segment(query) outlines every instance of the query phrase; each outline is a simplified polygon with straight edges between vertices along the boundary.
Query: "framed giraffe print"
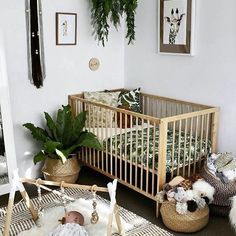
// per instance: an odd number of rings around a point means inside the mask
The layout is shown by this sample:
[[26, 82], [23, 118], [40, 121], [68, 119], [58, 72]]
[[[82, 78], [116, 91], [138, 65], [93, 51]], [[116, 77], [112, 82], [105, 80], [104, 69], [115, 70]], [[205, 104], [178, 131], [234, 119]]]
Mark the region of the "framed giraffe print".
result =
[[195, 4], [195, 0], [158, 0], [158, 7], [159, 11], [158, 20], [158, 51], [161, 55], [163, 53], [167, 54], [190, 55], [194, 54], [193, 47], [194, 49], [194, 38]]
[[77, 14], [75, 13], [67, 13], [57, 12], [56, 15], [56, 45], [76, 45], [77, 37]]

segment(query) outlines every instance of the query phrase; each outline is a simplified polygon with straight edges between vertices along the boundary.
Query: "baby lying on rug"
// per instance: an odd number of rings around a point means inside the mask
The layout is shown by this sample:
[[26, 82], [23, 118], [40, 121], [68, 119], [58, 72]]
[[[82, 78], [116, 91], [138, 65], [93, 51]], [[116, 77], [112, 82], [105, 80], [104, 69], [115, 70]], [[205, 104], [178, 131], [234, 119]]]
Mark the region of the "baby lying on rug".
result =
[[84, 218], [82, 214], [76, 211], [68, 211], [70, 212], [66, 213], [65, 217], [62, 218], [61, 223], [63, 224], [58, 225], [54, 230], [47, 235], [48, 236], [88, 236], [88, 233], [83, 226], [84, 224]]

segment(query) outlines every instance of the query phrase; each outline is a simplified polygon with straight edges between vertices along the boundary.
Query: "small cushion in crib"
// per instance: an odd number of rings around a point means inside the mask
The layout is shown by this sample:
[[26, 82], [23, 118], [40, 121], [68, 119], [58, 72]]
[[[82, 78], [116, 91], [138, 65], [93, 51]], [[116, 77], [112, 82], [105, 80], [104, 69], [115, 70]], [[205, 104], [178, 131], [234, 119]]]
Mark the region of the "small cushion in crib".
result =
[[[88, 110], [87, 122], [89, 122], [90, 126], [97, 127], [113, 127], [115, 126], [114, 121], [114, 112], [110, 110], [106, 109], [102, 109], [101, 107], [95, 106], [91, 106], [85, 110]], [[117, 107], [118, 103], [118, 99], [120, 92], [84, 92], [84, 98], [90, 101], [101, 103], [109, 106], [116, 107]]]
[[125, 92], [127, 91], [122, 91], [119, 96], [118, 103], [119, 106], [126, 107], [130, 110], [136, 112], [141, 113], [140, 96], [140, 92], [141, 88], [138, 88], [131, 91]]

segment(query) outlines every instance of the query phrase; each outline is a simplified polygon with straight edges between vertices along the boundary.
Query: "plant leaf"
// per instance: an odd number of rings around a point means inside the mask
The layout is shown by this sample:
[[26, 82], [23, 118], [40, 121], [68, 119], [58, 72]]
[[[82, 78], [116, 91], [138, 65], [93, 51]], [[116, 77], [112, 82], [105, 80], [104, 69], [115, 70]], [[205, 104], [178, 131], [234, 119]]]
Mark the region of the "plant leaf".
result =
[[56, 132], [57, 128], [55, 123], [50, 115], [46, 112], [44, 112], [47, 126], [49, 130], [51, 133], [52, 138], [57, 141], [58, 141], [57, 135]]
[[32, 137], [38, 141], [45, 142], [48, 140], [48, 136], [49, 136], [46, 130], [43, 129], [39, 127], [35, 127], [32, 123], [26, 123], [22, 125], [31, 131], [31, 135], [34, 136]]
[[65, 156], [63, 152], [57, 149], [56, 150], [55, 149], [56, 153], [60, 158], [63, 164], [67, 161], [67, 157]]
[[33, 159], [35, 165], [36, 163], [37, 165], [37, 163], [46, 159], [46, 155], [45, 155], [44, 151], [40, 151], [39, 153], [35, 155]]
[[82, 134], [79, 139], [80, 146], [83, 147], [94, 148], [101, 151], [102, 147], [96, 136], [93, 133], [89, 132], [85, 132], [83, 133]]
[[93, 149], [101, 150], [102, 148], [102, 147], [96, 136], [93, 133], [89, 132], [86, 131], [81, 134], [76, 144], [72, 146], [66, 150], [69, 154], [73, 153], [77, 148], [82, 147], [95, 148]]
[[49, 140], [50, 141], [45, 142], [44, 147], [45, 152], [49, 154], [51, 154], [55, 153], [55, 152], [57, 148], [61, 148], [62, 144], [59, 142], [57, 142]]
[[56, 125], [57, 129], [57, 133], [58, 141], [60, 141], [63, 145], [64, 148], [66, 148], [73, 142], [71, 136], [72, 138], [73, 130], [73, 119], [71, 110], [69, 105], [65, 106], [61, 106], [64, 108], [58, 110]]
[[79, 113], [74, 120], [73, 125], [73, 130], [72, 137], [73, 141], [71, 142], [75, 143], [78, 139], [81, 134], [82, 131], [85, 125], [86, 117], [86, 111]]

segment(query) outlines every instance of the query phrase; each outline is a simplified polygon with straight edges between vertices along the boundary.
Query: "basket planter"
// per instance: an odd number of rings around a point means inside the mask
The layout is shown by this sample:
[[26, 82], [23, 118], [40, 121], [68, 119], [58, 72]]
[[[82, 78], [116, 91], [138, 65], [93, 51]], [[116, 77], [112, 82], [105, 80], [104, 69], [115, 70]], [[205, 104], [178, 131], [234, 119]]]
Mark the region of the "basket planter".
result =
[[57, 159], [50, 158], [46, 158], [42, 171], [46, 180], [55, 181], [59, 182], [63, 181], [67, 183], [74, 183], [77, 181], [80, 169], [80, 167], [78, 159], [76, 154], [71, 154], [65, 163], [66, 164], [62, 164], [61, 160]]
[[167, 228], [168, 228], [176, 232], [192, 233], [200, 230], [206, 226], [209, 220], [209, 209], [207, 205], [204, 209], [199, 209], [194, 212], [187, 212], [187, 214], [182, 215], [176, 212], [176, 206], [174, 202], [166, 201], [162, 203], [160, 210], [163, 222]]
[[209, 172], [205, 164], [201, 171], [201, 176], [211, 185], [215, 188], [215, 192], [214, 199], [210, 207], [211, 212], [215, 215], [223, 216], [227, 216], [229, 214], [231, 202], [230, 203], [230, 198], [236, 195], [236, 181], [232, 181], [228, 183], [223, 183], [220, 179]]

